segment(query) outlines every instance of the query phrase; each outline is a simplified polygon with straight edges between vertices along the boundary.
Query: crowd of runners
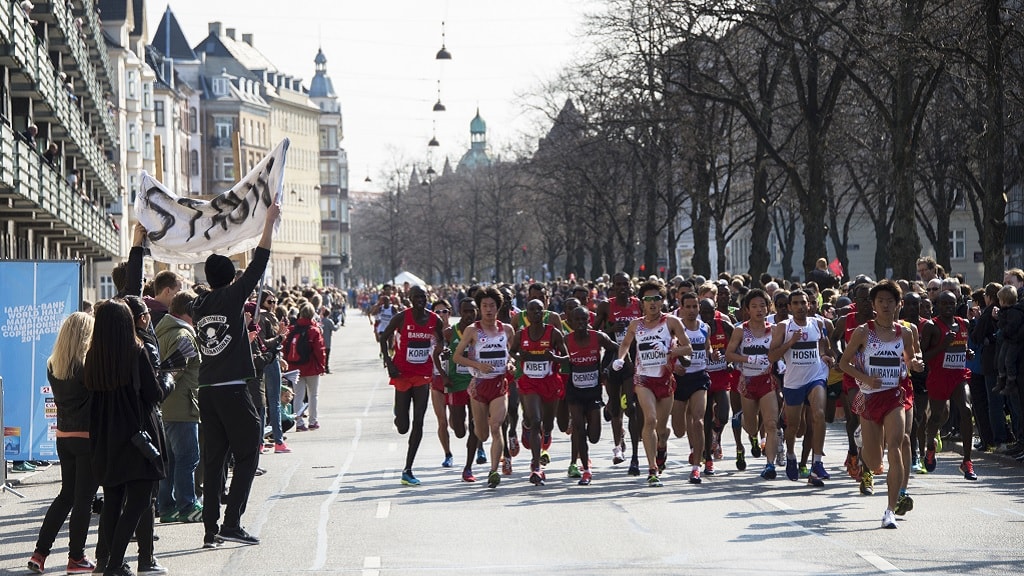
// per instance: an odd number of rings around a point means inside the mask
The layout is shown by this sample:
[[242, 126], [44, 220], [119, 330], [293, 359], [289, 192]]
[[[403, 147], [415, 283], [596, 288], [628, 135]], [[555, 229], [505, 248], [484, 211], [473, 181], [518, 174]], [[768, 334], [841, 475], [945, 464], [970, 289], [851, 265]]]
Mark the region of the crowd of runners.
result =
[[543, 486], [552, 461], [551, 448], [555, 428], [572, 439], [559, 462], [581, 486], [595, 481], [590, 446], [600, 444], [605, 421], [610, 423], [612, 471], [622, 463], [628, 475], [646, 477], [647, 486], [661, 487], [672, 438], [686, 438], [670, 448], [687, 454], [687, 482], [698, 485], [723, 467], [725, 437], [730, 429], [736, 470], [752, 468], [766, 482], [781, 477], [820, 488], [833, 479], [827, 469], [838, 469], [839, 457], [824, 455], [826, 426], [841, 411], [849, 446], [842, 466], [862, 494], [874, 494], [875, 477], [884, 473], [888, 499], [881, 526], [896, 529], [896, 518], [914, 509], [907, 485], [911, 475], [934, 472], [943, 439], [960, 441], [963, 457], [958, 470], [968, 482], [977, 480], [972, 450], [997, 451], [1024, 459], [1020, 397], [1016, 382], [1018, 353], [1024, 339], [1024, 303], [1017, 304], [1024, 274], [1019, 268], [1006, 271], [1003, 285], [993, 282], [975, 291], [927, 257], [918, 261], [919, 279], [877, 282], [863, 275], [844, 282], [828, 273], [823, 260], [805, 283], [723, 274], [716, 278], [634, 278], [622, 272], [589, 282], [475, 285], [467, 288], [384, 285], [379, 292], [360, 294], [395, 392], [395, 426], [410, 438], [401, 483], [420, 485], [412, 469], [422, 437], [428, 403], [434, 409], [444, 468], [456, 465], [452, 435], [467, 442], [462, 480], [475, 483], [474, 465], [485, 466], [487, 486], [497, 488], [525, 449], [530, 483]]

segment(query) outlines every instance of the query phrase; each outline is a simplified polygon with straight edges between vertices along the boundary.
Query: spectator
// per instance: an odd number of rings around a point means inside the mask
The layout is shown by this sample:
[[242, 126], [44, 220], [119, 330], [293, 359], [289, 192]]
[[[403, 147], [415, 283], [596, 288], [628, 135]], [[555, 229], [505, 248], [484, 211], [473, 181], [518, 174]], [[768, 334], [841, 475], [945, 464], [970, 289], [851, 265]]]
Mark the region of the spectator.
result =
[[320, 312], [321, 316], [321, 322], [325, 351], [324, 369], [326, 374], [330, 374], [329, 362], [333, 332], [338, 330], [339, 326], [334, 321], [331, 317], [330, 312], [327, 307], [323, 307]]
[[34, 552], [28, 563], [29, 570], [41, 573], [58, 532], [70, 511], [68, 570], [90, 571], [96, 567], [85, 555], [85, 545], [90, 521], [91, 503], [97, 487], [92, 471], [89, 426], [91, 395], [84, 385], [84, 361], [93, 330], [94, 318], [87, 313], [77, 312], [70, 315], [61, 326], [53, 351], [47, 362], [47, 375], [57, 409], [56, 447], [61, 463], [61, 490], [46, 512], [38, 537]]
[[820, 290], [830, 289], [837, 287], [840, 282], [839, 278], [831, 273], [828, 267], [828, 261], [824, 258], [819, 258], [815, 264], [815, 269], [808, 273], [806, 279], [809, 282], [814, 282]]
[[34, 148], [36, 147], [36, 136], [38, 133], [38, 127], [34, 124], [30, 124], [25, 131], [21, 132], [21, 136], [24, 141]]
[[51, 166], [54, 170], [60, 171], [60, 157], [58, 145], [54, 142], [51, 142], [48, 147], [45, 153], [44, 151], [43, 158], [47, 164]]

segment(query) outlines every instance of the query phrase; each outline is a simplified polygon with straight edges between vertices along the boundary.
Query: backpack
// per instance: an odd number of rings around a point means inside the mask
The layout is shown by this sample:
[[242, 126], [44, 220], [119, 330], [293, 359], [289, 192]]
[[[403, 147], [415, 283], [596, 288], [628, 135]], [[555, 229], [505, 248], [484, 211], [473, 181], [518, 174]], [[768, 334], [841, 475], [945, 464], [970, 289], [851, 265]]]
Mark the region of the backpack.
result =
[[309, 325], [305, 326], [296, 326], [289, 334], [285, 343], [285, 360], [291, 365], [302, 365], [306, 364], [310, 361], [312, 354], [312, 347], [309, 340]]

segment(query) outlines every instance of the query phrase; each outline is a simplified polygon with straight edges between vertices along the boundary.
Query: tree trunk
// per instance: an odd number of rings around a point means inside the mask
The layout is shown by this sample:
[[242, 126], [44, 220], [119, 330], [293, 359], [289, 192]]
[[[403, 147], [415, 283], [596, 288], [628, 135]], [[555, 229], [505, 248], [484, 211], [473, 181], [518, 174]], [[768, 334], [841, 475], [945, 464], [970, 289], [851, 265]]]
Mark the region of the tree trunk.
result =
[[985, 61], [986, 105], [981, 108], [986, 117], [985, 124], [988, 128], [983, 136], [983, 174], [984, 196], [982, 201], [986, 233], [981, 235], [984, 264], [984, 282], [998, 282], [1002, 280], [1005, 263], [1004, 246], [1007, 226], [1005, 221], [1006, 197], [1004, 190], [1004, 150], [1005, 128], [1004, 113], [1005, 101], [1003, 71], [1003, 26], [1001, 18], [1002, 1], [998, 0], [985, 0], [985, 12], [987, 52]]
[[753, 183], [752, 206], [753, 216], [751, 227], [751, 247], [748, 262], [748, 272], [756, 283], [760, 275], [767, 271], [770, 264], [770, 253], [768, 249], [768, 245], [771, 229], [771, 224], [769, 216], [769, 198], [767, 165], [769, 161], [765, 151], [765, 146], [759, 140], [756, 146]]

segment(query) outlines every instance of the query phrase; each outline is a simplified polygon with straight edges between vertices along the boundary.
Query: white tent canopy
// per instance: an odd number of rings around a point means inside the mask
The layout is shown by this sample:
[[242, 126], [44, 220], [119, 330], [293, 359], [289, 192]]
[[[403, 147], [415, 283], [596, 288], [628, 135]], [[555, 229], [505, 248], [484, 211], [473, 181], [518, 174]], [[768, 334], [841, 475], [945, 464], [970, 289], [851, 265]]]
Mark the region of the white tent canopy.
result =
[[401, 271], [394, 279], [394, 286], [401, 286], [407, 281], [410, 285], [419, 285], [426, 286], [426, 282], [411, 272], [405, 271]]

